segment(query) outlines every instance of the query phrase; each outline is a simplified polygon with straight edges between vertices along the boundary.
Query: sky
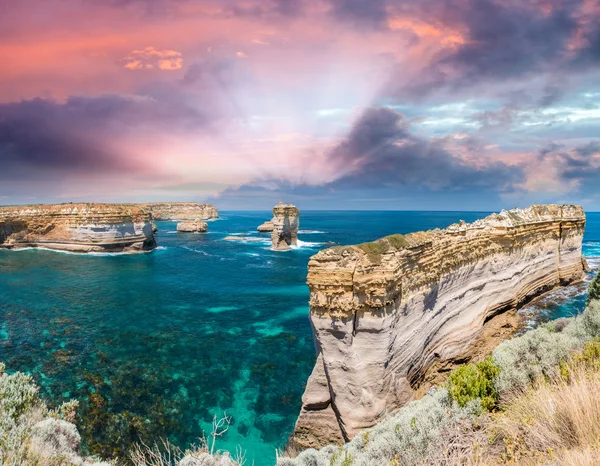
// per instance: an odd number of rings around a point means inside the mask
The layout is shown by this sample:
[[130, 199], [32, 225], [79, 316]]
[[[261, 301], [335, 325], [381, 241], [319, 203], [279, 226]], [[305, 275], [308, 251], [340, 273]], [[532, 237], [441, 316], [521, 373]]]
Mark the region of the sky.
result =
[[582, 204], [587, 210], [600, 211], [600, 0], [43, 0], [0, 1], [0, 204], [47, 203], [85, 201], [120, 202], [169, 201], [213, 202], [223, 210], [269, 209], [279, 201], [291, 202], [303, 209], [400, 210], [495, 210], [546, 202]]

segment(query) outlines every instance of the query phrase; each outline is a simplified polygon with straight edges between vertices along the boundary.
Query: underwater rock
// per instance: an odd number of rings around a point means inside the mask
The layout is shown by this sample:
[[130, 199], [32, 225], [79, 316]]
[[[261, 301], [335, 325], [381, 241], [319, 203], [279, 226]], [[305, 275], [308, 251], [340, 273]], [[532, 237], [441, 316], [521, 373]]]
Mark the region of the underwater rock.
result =
[[199, 219], [192, 221], [182, 221], [177, 224], [177, 232], [201, 233], [205, 232], [209, 229], [207, 223]]
[[272, 209], [273, 217], [272, 221], [273, 229], [271, 237], [273, 250], [288, 250], [297, 244], [297, 236], [299, 225], [299, 211], [296, 206], [280, 202]]
[[13, 206], [0, 207], [0, 248], [11, 249], [18, 249], [30, 247], [38, 247], [73, 252], [140, 252], [154, 249], [156, 245], [150, 214], [145, 210], [136, 205], [120, 204], [72, 203], [68, 204]]
[[579, 205], [535, 205], [529, 208], [504, 211], [469, 224], [462, 222], [440, 230], [388, 236], [371, 243], [325, 249], [309, 260], [310, 315], [318, 356], [316, 366], [308, 381], [302, 407], [290, 445], [299, 448], [316, 447], [351, 439], [362, 429], [372, 426], [384, 417], [394, 412], [434, 384], [455, 364], [482, 356], [503, 338], [508, 338], [517, 327], [515, 310], [534, 298], [554, 288], [579, 281], [583, 278], [582, 241], [585, 225], [585, 213]]
[[202, 204], [190, 202], [166, 202], [162, 203], [153, 203], [139, 204], [152, 214], [152, 218], [157, 221], [178, 220], [193, 220], [197, 219], [206, 220], [219, 218], [219, 213], [213, 204]]

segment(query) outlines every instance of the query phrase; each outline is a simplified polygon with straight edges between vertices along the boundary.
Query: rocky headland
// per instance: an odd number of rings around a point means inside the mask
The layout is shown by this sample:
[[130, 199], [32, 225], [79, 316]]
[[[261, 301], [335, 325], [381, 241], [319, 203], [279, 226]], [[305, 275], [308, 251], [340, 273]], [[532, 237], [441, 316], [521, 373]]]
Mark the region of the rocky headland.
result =
[[272, 221], [273, 227], [271, 236], [272, 242], [272, 249], [280, 251], [288, 250], [297, 245], [297, 237], [299, 225], [299, 211], [297, 207], [291, 204], [287, 204], [280, 202], [272, 209], [273, 217]]
[[177, 232], [198, 233], [202, 233], [207, 232], [208, 226], [206, 222], [199, 219], [191, 221], [182, 221], [177, 224]]
[[551, 289], [581, 280], [585, 269], [581, 248], [586, 216], [581, 207], [573, 205], [535, 205], [526, 209], [516, 209], [494, 214], [470, 224], [462, 222], [440, 230], [388, 236], [371, 243], [326, 249], [313, 256], [309, 262], [310, 314], [318, 356], [302, 400], [303, 404], [290, 444], [297, 448], [318, 447], [331, 443], [342, 443], [353, 438], [360, 430], [374, 425], [418, 396], [429, 383], [436, 381], [456, 365], [472, 359], [482, 358], [502, 339], [512, 335], [517, 325], [516, 309]]
[[204, 220], [219, 219], [219, 213], [213, 204], [202, 204], [190, 202], [164, 202], [162, 203], [150, 203], [140, 204], [140, 206], [149, 211], [152, 215], [153, 220], [160, 221], [167, 221], [194, 220], [199, 219]]
[[119, 204], [73, 203], [69, 204], [13, 206], [0, 207], [0, 249], [17, 249], [36, 247], [80, 253], [97, 252], [141, 252], [154, 249], [156, 245], [153, 229], [149, 212], [137, 205]]

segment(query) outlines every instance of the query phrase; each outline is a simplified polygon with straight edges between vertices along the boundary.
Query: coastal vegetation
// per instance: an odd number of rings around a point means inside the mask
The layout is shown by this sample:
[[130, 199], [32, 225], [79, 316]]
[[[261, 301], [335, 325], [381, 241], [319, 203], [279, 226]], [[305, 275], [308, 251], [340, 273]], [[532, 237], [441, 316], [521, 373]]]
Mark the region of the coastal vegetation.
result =
[[[595, 396], [600, 390], [600, 300], [592, 298], [582, 314], [570, 319], [558, 319], [499, 345], [491, 355], [479, 362], [463, 365], [452, 372], [444, 385], [431, 390], [429, 394], [401, 409], [398, 413], [359, 435], [342, 447], [331, 445], [320, 450], [306, 449], [295, 458], [280, 458], [277, 466], [355, 466], [381, 464], [404, 466], [423, 464], [430, 465], [543, 464], [592, 464], [600, 447], [600, 403]], [[75, 425], [78, 402], [71, 401], [51, 410], [39, 395], [39, 390], [31, 377], [19, 372], [8, 374], [0, 364], [0, 463], [4, 465], [49, 465], [53, 466], [130, 464], [134, 466], [201, 465], [227, 466], [242, 465], [246, 462], [242, 450], [231, 454], [218, 451], [218, 438], [226, 434], [231, 419], [227, 415], [213, 420], [213, 429], [194, 446], [182, 451], [165, 440], [150, 446], [138, 444], [117, 463], [104, 462], [96, 457], [84, 457], [80, 435]], [[598, 276], [589, 288], [597, 287], [600, 282]]]
[[[280, 458], [277, 466], [364, 466], [384, 464], [394, 466], [524, 464], [593, 465], [600, 448], [600, 403], [597, 398], [600, 385], [600, 299], [591, 299], [582, 314], [572, 318], [555, 320], [502, 343], [483, 361], [463, 365], [452, 372], [444, 385], [434, 388], [421, 399], [411, 403], [380, 423], [356, 436], [343, 447], [330, 445], [319, 450], [309, 449], [300, 452], [296, 458]], [[590, 286], [590, 290], [600, 288], [600, 280], [597, 276]]]

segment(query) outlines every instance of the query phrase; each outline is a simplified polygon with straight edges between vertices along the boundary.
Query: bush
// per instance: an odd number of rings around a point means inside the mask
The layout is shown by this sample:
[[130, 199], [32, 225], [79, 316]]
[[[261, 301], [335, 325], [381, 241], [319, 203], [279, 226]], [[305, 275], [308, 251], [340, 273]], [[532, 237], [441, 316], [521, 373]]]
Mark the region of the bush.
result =
[[374, 264], [380, 264], [382, 259], [382, 255], [389, 251], [389, 243], [382, 239], [373, 242], [363, 243], [356, 246], [360, 249], [365, 252], [370, 262]]
[[600, 301], [596, 300], [590, 303], [582, 314], [574, 318], [560, 332], [558, 327], [550, 325], [532, 330], [517, 338], [503, 342], [493, 351], [493, 360], [500, 369], [500, 373], [495, 380], [495, 388], [501, 396], [510, 397], [525, 390], [533, 383], [541, 379], [547, 379], [558, 375], [562, 361], [566, 360], [572, 352], [582, 348], [589, 341], [600, 336]]
[[481, 407], [489, 411], [493, 410], [496, 406], [498, 401], [498, 394], [495, 387], [494, 380], [499, 374], [500, 370], [491, 357], [487, 357], [484, 361], [474, 364], [465, 365], [452, 372], [448, 379], [447, 385], [450, 396], [460, 407], [465, 407], [469, 402], [480, 399]]
[[593, 300], [599, 300], [600, 298], [600, 272], [599, 272], [594, 279], [593, 279], [588, 288], [588, 303]]

